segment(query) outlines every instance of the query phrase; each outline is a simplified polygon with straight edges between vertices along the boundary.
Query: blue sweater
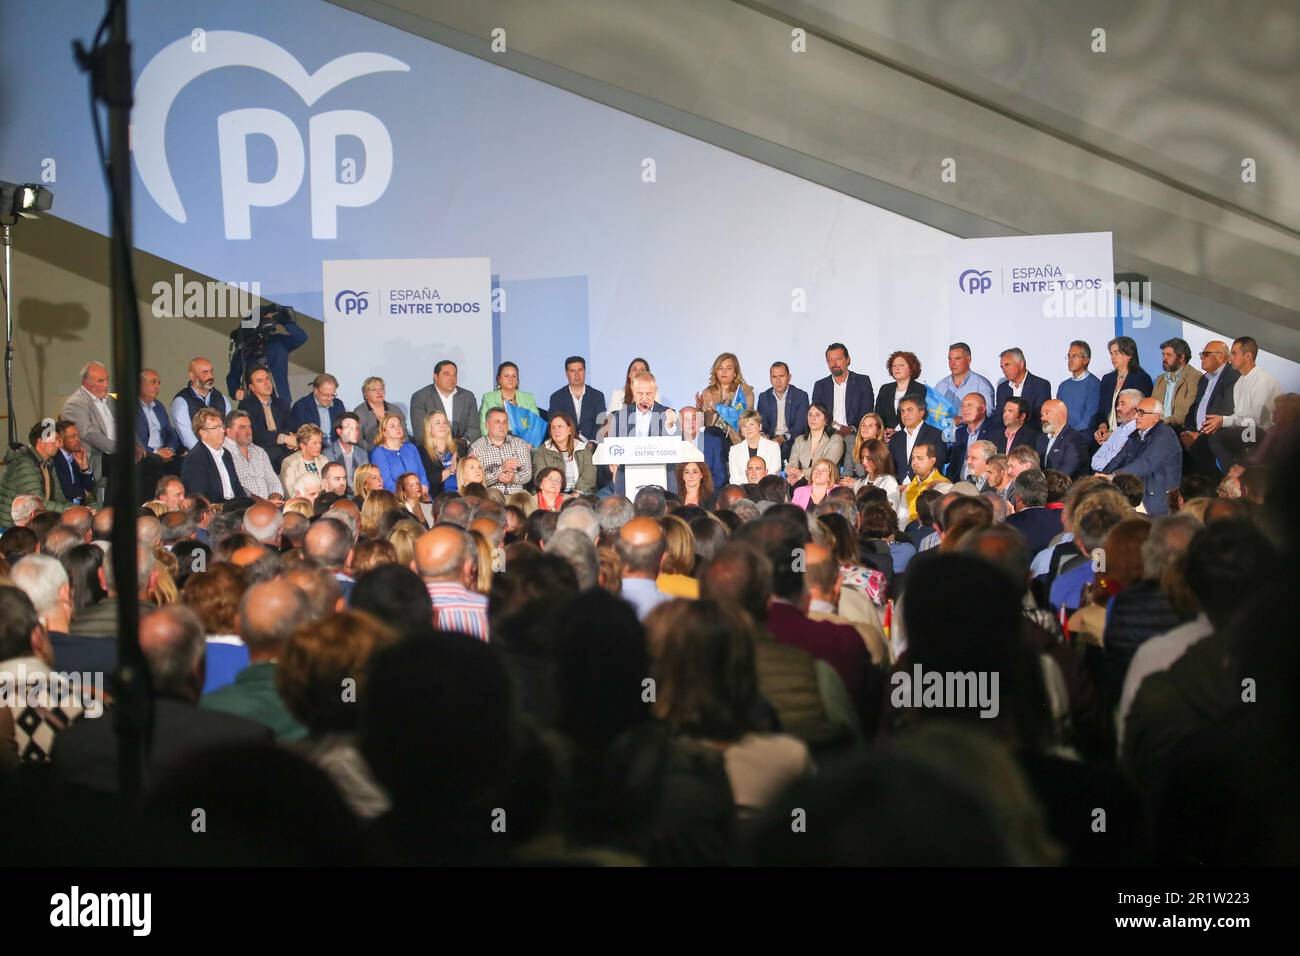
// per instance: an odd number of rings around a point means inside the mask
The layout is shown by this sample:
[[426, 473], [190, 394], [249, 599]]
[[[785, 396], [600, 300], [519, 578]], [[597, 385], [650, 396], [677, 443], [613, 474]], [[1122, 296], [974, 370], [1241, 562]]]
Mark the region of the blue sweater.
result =
[[1081, 382], [1072, 377], [1058, 384], [1056, 397], [1067, 405], [1069, 427], [1089, 436], [1093, 430], [1092, 423], [1097, 413], [1100, 399], [1100, 379], [1090, 372]]
[[383, 478], [384, 488], [391, 492], [396, 492], [396, 483], [399, 476], [407, 472], [413, 472], [419, 476], [421, 484], [428, 486], [428, 478], [415, 445], [407, 441], [396, 452], [381, 446], [375, 447], [370, 454], [370, 463], [378, 467]]

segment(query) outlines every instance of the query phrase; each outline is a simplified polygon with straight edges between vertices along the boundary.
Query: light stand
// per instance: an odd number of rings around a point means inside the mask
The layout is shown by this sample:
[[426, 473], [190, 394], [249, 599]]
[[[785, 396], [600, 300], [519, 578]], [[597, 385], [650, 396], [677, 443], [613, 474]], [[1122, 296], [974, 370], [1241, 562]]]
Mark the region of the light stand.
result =
[[4, 279], [0, 286], [5, 302], [6, 343], [5, 348], [6, 408], [8, 418], [8, 443], [10, 448], [17, 449], [17, 425], [14, 408], [12, 367], [14, 348], [14, 334], [12, 316], [12, 227], [21, 218], [34, 219], [52, 206], [52, 194], [39, 185], [0, 182], [0, 243], [4, 250]]

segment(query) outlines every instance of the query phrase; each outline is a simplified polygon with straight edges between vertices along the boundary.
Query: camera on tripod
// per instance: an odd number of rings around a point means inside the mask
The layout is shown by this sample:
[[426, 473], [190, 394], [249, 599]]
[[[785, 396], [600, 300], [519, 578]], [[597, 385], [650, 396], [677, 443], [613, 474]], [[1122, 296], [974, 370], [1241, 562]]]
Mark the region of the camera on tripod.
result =
[[277, 327], [296, 324], [296, 312], [290, 307], [265, 301], [257, 312], [257, 324], [252, 324], [253, 314], [242, 320], [240, 326], [230, 333], [230, 359], [233, 364], [237, 356], [240, 361], [240, 388], [247, 390], [249, 372], [259, 366], [268, 364], [270, 346], [273, 336], [284, 333], [277, 331]]

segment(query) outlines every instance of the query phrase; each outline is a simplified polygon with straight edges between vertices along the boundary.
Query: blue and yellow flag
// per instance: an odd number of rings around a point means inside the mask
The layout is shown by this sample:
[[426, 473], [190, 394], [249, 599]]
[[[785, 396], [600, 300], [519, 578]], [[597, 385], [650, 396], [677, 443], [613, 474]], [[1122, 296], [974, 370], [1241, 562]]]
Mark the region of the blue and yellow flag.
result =
[[949, 398], [926, 385], [926, 422], [937, 428], [943, 433], [945, 441], [951, 442], [955, 433], [957, 408]]
[[513, 403], [507, 402], [505, 407], [509, 420], [510, 432], [528, 442], [533, 447], [539, 446], [546, 436], [546, 424], [539, 415], [519, 407]]
[[715, 406], [715, 410], [721, 420], [738, 432], [740, 415], [747, 410], [743, 389], [737, 388], [735, 401], [729, 405], [720, 403]]

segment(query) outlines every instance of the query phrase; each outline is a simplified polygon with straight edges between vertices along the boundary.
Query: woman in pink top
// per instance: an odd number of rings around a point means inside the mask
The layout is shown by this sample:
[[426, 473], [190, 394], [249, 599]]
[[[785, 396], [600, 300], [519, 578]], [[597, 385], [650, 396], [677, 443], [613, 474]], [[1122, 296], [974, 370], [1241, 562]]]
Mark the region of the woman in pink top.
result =
[[836, 464], [827, 458], [820, 458], [812, 466], [809, 484], [796, 488], [793, 493], [792, 503], [806, 510], [812, 505], [820, 504], [835, 483], [837, 470]]

